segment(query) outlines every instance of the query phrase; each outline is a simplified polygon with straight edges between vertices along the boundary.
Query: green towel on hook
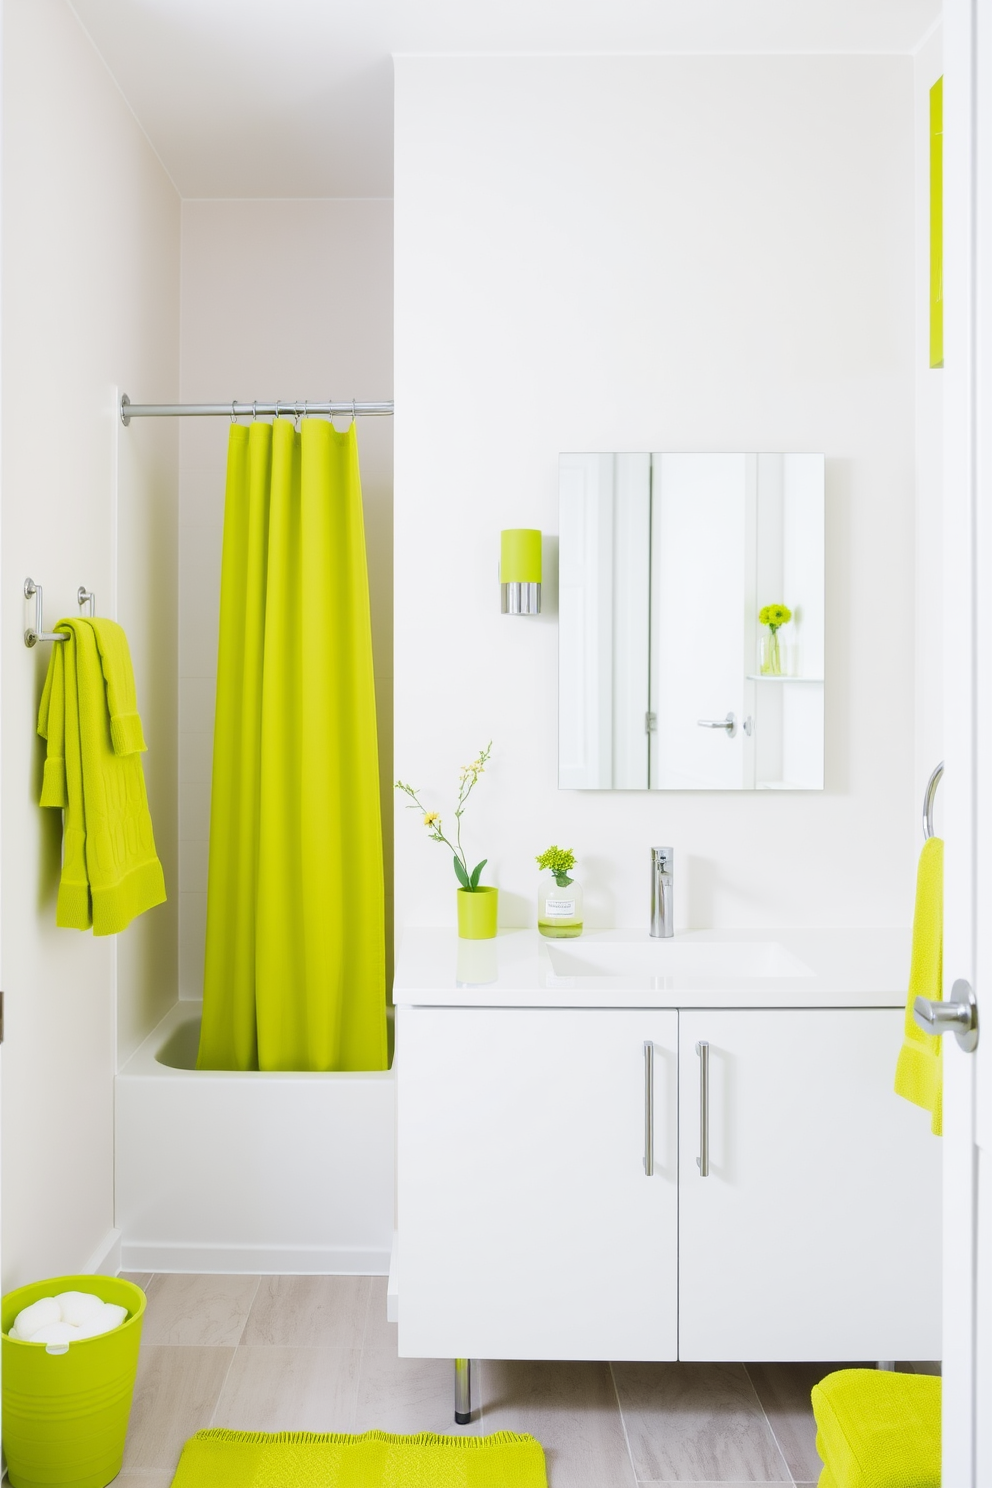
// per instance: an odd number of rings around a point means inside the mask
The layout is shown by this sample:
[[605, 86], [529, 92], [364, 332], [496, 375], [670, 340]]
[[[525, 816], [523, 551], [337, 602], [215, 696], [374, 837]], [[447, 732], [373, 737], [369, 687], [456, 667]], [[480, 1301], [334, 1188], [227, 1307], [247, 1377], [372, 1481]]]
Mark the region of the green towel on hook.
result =
[[56, 915], [56, 925], [107, 935], [121, 932], [137, 915], [167, 899], [162, 869], [156, 853], [140, 755], [144, 746], [126, 634], [115, 622], [104, 619], [62, 619], [55, 628], [68, 639], [54, 644], [39, 710], [38, 732], [48, 743], [40, 805], [63, 809], [63, 860]]
[[912, 955], [905, 1020], [905, 1038], [898, 1060], [895, 1082], [895, 1092], [932, 1113], [931, 1128], [935, 1136], [942, 1133], [942, 1042], [940, 1037], [928, 1034], [917, 1025], [913, 1017], [913, 1006], [917, 995], [939, 1001], [942, 997], [943, 903], [943, 874], [944, 844], [941, 838], [931, 837], [924, 843], [919, 862], [913, 928]]

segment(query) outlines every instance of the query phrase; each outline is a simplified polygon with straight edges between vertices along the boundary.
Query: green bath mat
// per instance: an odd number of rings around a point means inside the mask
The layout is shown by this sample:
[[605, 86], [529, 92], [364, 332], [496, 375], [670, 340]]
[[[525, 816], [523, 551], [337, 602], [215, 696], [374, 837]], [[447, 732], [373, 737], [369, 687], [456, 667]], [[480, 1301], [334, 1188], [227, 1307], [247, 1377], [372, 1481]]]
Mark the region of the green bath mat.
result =
[[502, 1432], [479, 1438], [432, 1435], [398, 1436], [376, 1431], [355, 1435], [286, 1432], [269, 1434], [212, 1429], [200, 1431], [185, 1444], [172, 1488], [547, 1488], [543, 1449], [533, 1436]]

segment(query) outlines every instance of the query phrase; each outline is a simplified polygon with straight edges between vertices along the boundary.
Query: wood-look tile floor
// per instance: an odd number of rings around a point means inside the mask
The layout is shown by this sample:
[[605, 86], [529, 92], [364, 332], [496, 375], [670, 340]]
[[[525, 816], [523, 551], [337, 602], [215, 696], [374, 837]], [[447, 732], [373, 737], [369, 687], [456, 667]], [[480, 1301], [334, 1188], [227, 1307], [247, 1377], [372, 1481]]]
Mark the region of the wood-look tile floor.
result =
[[473, 1421], [465, 1429], [454, 1426], [452, 1361], [399, 1359], [395, 1327], [386, 1321], [385, 1277], [162, 1275], [129, 1277], [147, 1290], [148, 1302], [131, 1423], [119, 1488], [169, 1488], [183, 1443], [193, 1432], [209, 1425], [252, 1430], [490, 1432], [503, 1429], [531, 1432], [542, 1442], [547, 1456], [550, 1488], [620, 1488], [677, 1483], [686, 1488], [816, 1484], [820, 1469], [808, 1391], [833, 1365], [675, 1364], [483, 1361], [473, 1367]]

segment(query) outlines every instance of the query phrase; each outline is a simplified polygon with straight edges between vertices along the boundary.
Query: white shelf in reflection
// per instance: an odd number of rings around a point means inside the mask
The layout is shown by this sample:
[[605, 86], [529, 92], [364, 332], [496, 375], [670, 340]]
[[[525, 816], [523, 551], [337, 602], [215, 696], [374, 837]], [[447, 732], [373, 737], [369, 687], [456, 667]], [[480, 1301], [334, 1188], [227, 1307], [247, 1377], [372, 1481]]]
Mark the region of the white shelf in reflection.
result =
[[824, 677], [811, 677], [788, 675], [766, 674], [747, 674], [747, 680], [753, 680], [759, 682], [788, 683], [824, 683]]

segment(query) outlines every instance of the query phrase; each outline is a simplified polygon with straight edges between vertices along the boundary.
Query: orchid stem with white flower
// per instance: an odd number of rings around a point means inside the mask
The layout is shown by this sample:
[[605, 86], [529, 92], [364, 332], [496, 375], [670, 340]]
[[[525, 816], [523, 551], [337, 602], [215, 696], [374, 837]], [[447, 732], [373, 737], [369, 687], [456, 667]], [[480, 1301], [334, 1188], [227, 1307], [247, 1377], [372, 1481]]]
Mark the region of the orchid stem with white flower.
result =
[[456, 840], [454, 844], [444, 835], [440, 813], [427, 810], [421, 801], [417, 789], [399, 780], [395, 782], [395, 788], [402, 791], [410, 797], [413, 804], [406, 809], [416, 809], [422, 812], [424, 825], [428, 827], [431, 839], [445, 844], [453, 854], [454, 871], [462, 888], [473, 892], [478, 889], [481, 872], [488, 860], [484, 859], [469, 871], [461, 839], [461, 820], [468, 800], [491, 755], [492, 745], [492, 740], [480, 752], [472, 763], [461, 768], [458, 799], [455, 807], [456, 829]]

